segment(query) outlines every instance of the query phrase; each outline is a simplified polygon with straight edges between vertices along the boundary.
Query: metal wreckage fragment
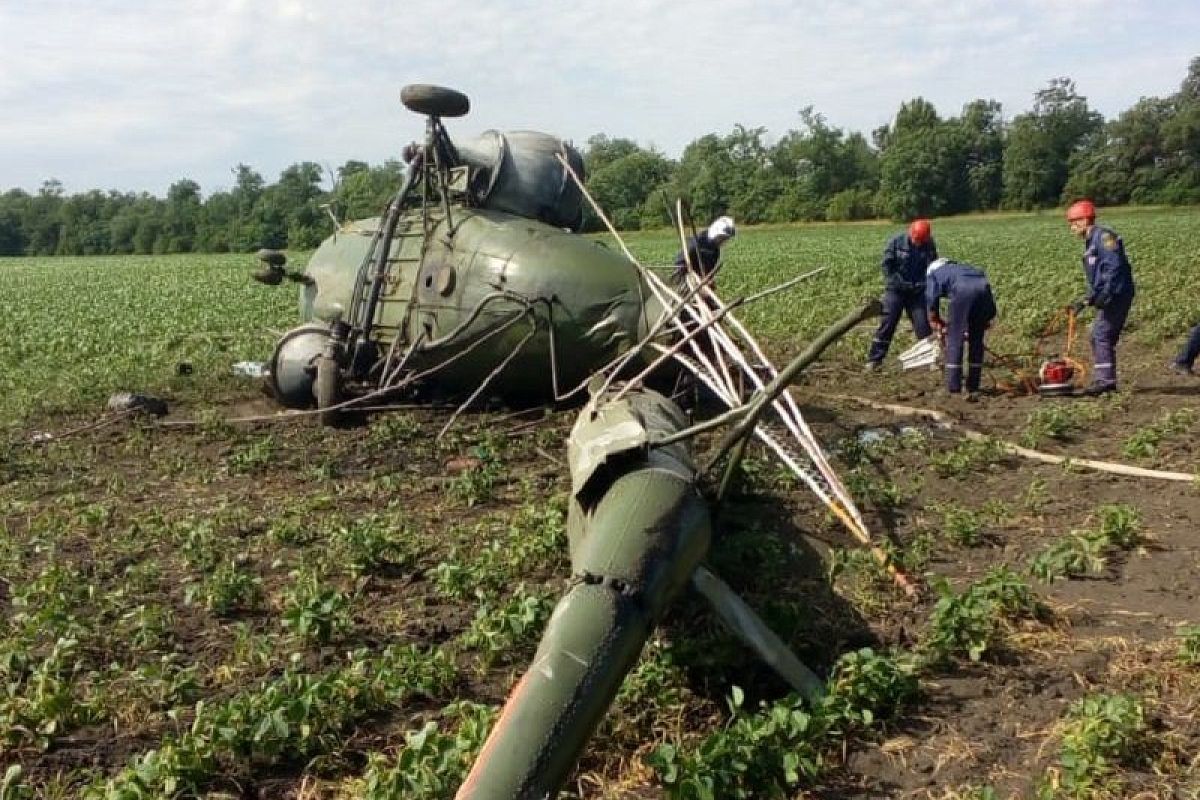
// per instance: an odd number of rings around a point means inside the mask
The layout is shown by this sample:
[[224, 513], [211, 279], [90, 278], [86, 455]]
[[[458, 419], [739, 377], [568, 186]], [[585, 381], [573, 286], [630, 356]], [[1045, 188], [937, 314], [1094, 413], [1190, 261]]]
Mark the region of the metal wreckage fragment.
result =
[[[690, 450], [691, 435], [707, 425], [691, 427], [681, 408], [660, 393], [636, 384], [616, 383], [603, 387], [597, 382], [568, 439], [568, 462], [572, 483], [567, 525], [573, 576], [571, 588], [557, 604], [529, 669], [514, 687], [496, 724], [456, 797], [460, 800], [543, 800], [556, 797], [668, 605], [690, 581], [726, 624], [801, 694], [813, 700], [822, 692], [822, 684], [736, 593], [702, 565], [713, 534], [709, 508], [697, 484], [701, 473]], [[739, 426], [748, 436], [759, 411], [823, 348], [868, 313], [869, 309], [849, 315], [742, 407]]]
[[688, 423], [680, 408], [657, 392], [637, 389], [610, 403], [611, 394], [593, 397], [577, 421], [567, 444], [572, 486], [568, 523], [573, 585], [554, 610], [532, 664], [512, 692], [480, 756], [456, 797], [462, 800], [503, 800], [555, 797], [642, 650], [643, 645], [671, 601], [686, 584], [708, 550], [712, 532], [708, 508], [696, 485], [697, 470], [685, 441], [651, 449], [648, 442], [685, 429]]

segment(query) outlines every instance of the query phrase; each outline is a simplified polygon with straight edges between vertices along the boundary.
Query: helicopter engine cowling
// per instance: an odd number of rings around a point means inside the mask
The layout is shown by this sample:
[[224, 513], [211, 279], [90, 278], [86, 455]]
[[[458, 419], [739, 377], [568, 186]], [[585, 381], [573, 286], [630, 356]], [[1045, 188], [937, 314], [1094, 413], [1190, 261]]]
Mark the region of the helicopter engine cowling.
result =
[[331, 335], [328, 326], [316, 324], [306, 324], [291, 330], [280, 339], [270, 360], [267, 384], [275, 398], [283, 405], [290, 408], [309, 408], [315, 404], [314, 388], [316, 377], [316, 360], [324, 351]]

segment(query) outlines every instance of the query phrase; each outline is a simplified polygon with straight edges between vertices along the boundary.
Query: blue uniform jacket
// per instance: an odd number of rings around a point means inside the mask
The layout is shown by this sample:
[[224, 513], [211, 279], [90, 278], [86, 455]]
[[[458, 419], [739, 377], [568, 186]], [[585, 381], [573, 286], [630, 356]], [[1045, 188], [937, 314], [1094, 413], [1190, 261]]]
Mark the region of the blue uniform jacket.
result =
[[1103, 309], [1115, 297], [1132, 296], [1135, 290], [1131, 265], [1126, 255], [1122, 239], [1109, 229], [1094, 224], [1085, 239], [1085, 250], [1082, 263], [1088, 285], [1087, 303]]
[[[692, 268], [705, 277], [715, 270], [720, 260], [720, 248], [710, 240], [707, 231], [702, 231], [695, 237], [690, 237], [687, 242], [687, 250]], [[677, 273], [685, 269], [688, 262], [685, 258], [684, 250], [677, 253], [674, 263], [677, 268]]]
[[926, 307], [932, 314], [940, 316], [940, 302], [943, 297], [953, 301], [956, 291], [969, 290], [973, 293], [990, 287], [985, 273], [977, 267], [952, 261], [929, 273], [926, 279]]
[[919, 291], [924, 288], [927, 269], [930, 263], [938, 258], [936, 245], [932, 237], [923, 245], [917, 245], [911, 242], [907, 233], [903, 232], [892, 238], [885, 249], [881, 266], [887, 288], [905, 291]]

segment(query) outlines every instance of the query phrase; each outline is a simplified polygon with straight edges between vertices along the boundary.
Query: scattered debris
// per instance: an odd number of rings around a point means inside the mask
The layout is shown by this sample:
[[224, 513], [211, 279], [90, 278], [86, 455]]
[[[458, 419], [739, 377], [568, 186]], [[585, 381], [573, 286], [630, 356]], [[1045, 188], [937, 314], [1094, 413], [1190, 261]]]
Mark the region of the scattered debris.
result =
[[460, 456], [447, 460], [443, 466], [447, 473], [452, 475], [477, 469], [482, 465], [482, 461], [478, 458], [470, 456]]
[[267, 369], [264, 362], [250, 361], [241, 361], [232, 364], [232, 370], [235, 375], [256, 379], [265, 377], [267, 373]]
[[110, 396], [107, 403], [107, 410], [114, 412], [142, 412], [150, 414], [156, 417], [164, 417], [168, 412], [167, 402], [159, 398], [139, 393], [127, 392], [120, 392]]

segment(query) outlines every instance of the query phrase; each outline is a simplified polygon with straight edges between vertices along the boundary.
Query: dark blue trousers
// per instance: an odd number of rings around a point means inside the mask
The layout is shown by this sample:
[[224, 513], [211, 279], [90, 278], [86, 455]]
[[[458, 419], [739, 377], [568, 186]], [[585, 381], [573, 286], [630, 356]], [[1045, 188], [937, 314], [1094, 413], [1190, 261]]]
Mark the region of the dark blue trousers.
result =
[[980, 387], [984, 352], [984, 338], [988, 323], [996, 316], [996, 306], [989, 286], [983, 279], [975, 282], [959, 283], [951, 297], [945, 347], [945, 374], [947, 391], [958, 394], [962, 388], [962, 363], [964, 338], [967, 343], [967, 368], [966, 387], [968, 392], [978, 391]]
[[1200, 325], [1197, 325], [1191, 329], [1188, 339], [1183, 349], [1175, 360], [1177, 364], [1191, 368], [1193, 367], [1197, 357], [1200, 357]]
[[1117, 385], [1117, 367], [1116, 348], [1131, 307], [1134, 295], [1130, 293], [1113, 297], [1104, 308], [1098, 309], [1097, 316], [1091, 328], [1091, 340], [1094, 368], [1094, 382], [1104, 385]]
[[924, 290], [902, 290], [888, 287], [882, 298], [883, 313], [881, 322], [874, 336], [867, 359], [872, 362], [881, 362], [886, 356], [902, 313], [907, 313], [918, 339], [927, 338], [931, 333], [925, 302]]

